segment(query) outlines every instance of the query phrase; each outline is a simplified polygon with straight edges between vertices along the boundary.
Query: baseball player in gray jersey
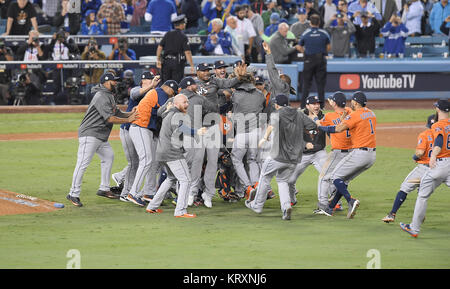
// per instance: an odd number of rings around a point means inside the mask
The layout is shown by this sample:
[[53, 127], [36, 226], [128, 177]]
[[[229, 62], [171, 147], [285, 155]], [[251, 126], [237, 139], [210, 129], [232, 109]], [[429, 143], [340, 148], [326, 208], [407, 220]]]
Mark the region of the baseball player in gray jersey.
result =
[[[319, 173], [320, 173], [323, 166], [326, 161], [327, 155], [325, 148], [326, 144], [325, 133], [317, 129], [315, 129], [304, 132], [304, 139], [306, 146], [300, 163], [297, 164], [295, 169], [289, 180], [289, 191], [292, 205], [296, 205], [297, 201], [296, 194], [298, 193], [296, 190], [296, 183], [301, 174], [312, 164]], [[309, 116], [313, 115], [318, 117], [318, 119], [322, 119], [324, 115], [320, 108], [321, 102], [318, 96], [309, 96], [306, 101], [306, 108], [303, 112]]]
[[275, 99], [274, 104], [276, 112], [271, 114], [271, 120], [263, 139], [260, 142], [260, 146], [266, 141], [273, 132], [273, 143], [271, 149], [270, 157], [265, 160], [261, 172], [258, 186], [256, 192], [253, 190], [249, 199], [245, 201], [245, 205], [250, 209], [257, 213], [261, 213], [269, 192], [271, 179], [275, 176], [278, 186], [281, 209], [283, 214], [282, 220], [290, 220], [292, 211], [291, 202], [289, 194], [289, 186], [288, 181], [297, 163], [301, 161], [304, 147], [303, 130], [312, 130], [316, 128], [316, 124], [302, 112], [288, 106], [289, 98], [284, 95], [278, 95]]
[[[245, 196], [247, 200], [250, 193], [257, 185], [259, 177], [259, 166], [257, 162], [258, 152], [258, 142], [261, 133], [260, 128], [260, 114], [263, 110], [265, 106], [265, 99], [263, 95], [255, 86], [252, 74], [248, 73], [241, 77], [242, 83], [238, 85], [232, 95], [232, 102], [233, 106], [232, 115], [232, 120], [235, 124], [235, 136], [231, 153], [231, 157], [234, 168], [245, 189]], [[247, 174], [243, 160], [245, 155], [250, 174]], [[262, 120], [263, 124], [268, 120]]]
[[417, 238], [420, 231], [420, 228], [425, 218], [427, 207], [427, 202], [432, 193], [444, 182], [450, 188], [450, 118], [449, 120], [450, 102], [446, 99], [442, 99], [435, 103], [435, 106], [437, 122], [432, 125], [432, 130], [434, 142], [429, 162], [429, 169], [421, 179], [411, 224], [399, 223], [402, 230]]
[[[197, 66], [197, 93], [205, 97], [212, 107], [212, 112], [205, 116], [202, 123], [206, 126], [210, 126], [207, 135], [203, 136], [203, 141], [205, 148], [205, 153], [207, 157], [207, 161], [203, 178], [205, 187], [204, 198], [205, 196], [204, 203], [209, 206], [216, 191], [215, 184], [217, 172], [219, 151], [222, 145], [223, 136], [219, 128], [221, 118], [219, 114], [220, 110], [218, 93], [217, 93], [220, 88], [232, 88], [240, 82], [238, 78], [245, 73], [247, 68], [245, 64], [240, 65], [234, 68], [234, 72], [237, 77], [228, 79], [223, 79], [211, 76], [209, 63], [202, 63]], [[204, 155], [199, 157], [203, 159]]]
[[197, 215], [187, 213], [188, 202], [188, 198], [191, 182], [190, 172], [184, 155], [185, 151], [183, 147], [183, 141], [184, 135], [202, 135], [206, 132], [206, 128], [194, 129], [190, 127], [190, 118], [186, 115], [189, 104], [188, 99], [185, 95], [179, 94], [174, 97], [173, 106], [169, 105], [167, 113], [165, 113], [162, 124], [156, 154], [157, 161], [162, 162], [167, 168], [167, 177], [161, 185], [154, 197], [149, 203], [146, 210], [149, 213], [159, 213], [163, 212], [159, 208], [168, 190], [178, 181], [179, 185], [178, 196], [174, 216], [181, 218], [195, 218]]
[[[123, 182], [123, 188], [120, 195], [120, 201], [129, 202], [127, 196], [130, 190], [134, 180], [139, 163], [139, 158], [129, 134], [130, 124], [122, 124], [120, 130], [120, 137], [122, 145], [127, 162], [127, 166], [121, 171], [112, 175], [113, 180], [120, 186], [118, 182]], [[147, 71], [141, 75], [141, 82], [139, 86], [133, 87], [130, 91], [130, 97], [128, 103], [127, 111], [131, 111], [134, 107], [138, 105], [139, 101], [144, 97], [147, 92], [156, 87], [160, 80], [159, 75], [155, 76], [151, 72]], [[151, 178], [146, 178], [147, 182]]]
[[110, 182], [111, 170], [114, 158], [114, 154], [108, 140], [113, 124], [119, 124], [128, 123], [138, 119], [138, 115], [135, 109], [129, 112], [123, 112], [118, 109], [114, 97], [117, 82], [120, 78], [116, 77], [111, 73], [105, 73], [100, 80], [101, 84], [94, 87], [91, 91], [95, 94], [82, 121], [78, 131], [79, 143], [76, 166], [73, 175], [72, 184], [69, 193], [66, 198], [75, 206], [80, 207], [83, 205], [80, 200], [81, 186], [83, 176], [95, 153], [98, 154], [101, 160], [101, 183], [97, 195], [105, 197], [117, 199], [118, 196], [114, 194], [110, 191]]

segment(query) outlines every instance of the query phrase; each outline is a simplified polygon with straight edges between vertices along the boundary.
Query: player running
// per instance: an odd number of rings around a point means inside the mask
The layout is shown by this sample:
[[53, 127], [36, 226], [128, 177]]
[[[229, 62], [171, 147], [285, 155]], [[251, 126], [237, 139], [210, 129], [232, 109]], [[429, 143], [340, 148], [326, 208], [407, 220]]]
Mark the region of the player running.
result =
[[400, 191], [398, 192], [394, 201], [392, 209], [387, 216], [386, 216], [381, 220], [387, 223], [394, 222], [397, 212], [400, 207], [406, 199], [407, 195], [411, 192], [418, 188], [420, 183], [415, 181], [421, 179], [428, 170], [429, 168], [429, 158], [431, 154], [432, 150], [433, 142], [433, 134], [431, 128], [432, 125], [435, 121], [434, 115], [432, 115], [428, 118], [426, 126], [428, 129], [424, 131], [419, 134], [418, 139], [417, 145], [413, 159], [417, 164], [415, 168], [410, 172], [404, 180], [400, 187]]
[[431, 127], [433, 133], [434, 143], [429, 162], [429, 166], [430, 168], [421, 179], [413, 216], [411, 224], [400, 223], [400, 228], [414, 237], [417, 237], [426, 214], [427, 204], [428, 199], [437, 187], [444, 183], [450, 188], [450, 121], [449, 117], [450, 105], [448, 100], [439, 100], [435, 105], [436, 112], [438, 121]]
[[353, 218], [360, 203], [360, 201], [352, 197], [347, 189], [348, 183], [363, 172], [370, 168], [375, 163], [376, 157], [376, 117], [374, 113], [366, 107], [367, 99], [363, 92], [359, 91], [353, 94], [351, 104], [353, 112], [344, 119], [340, 124], [332, 126], [322, 126], [318, 127], [328, 133], [339, 133], [348, 130], [351, 136], [352, 146], [352, 151], [337, 164], [331, 175], [331, 179], [337, 190], [336, 194], [323, 213], [329, 216], [333, 215], [333, 209], [343, 195], [349, 205], [347, 216], [349, 219]]

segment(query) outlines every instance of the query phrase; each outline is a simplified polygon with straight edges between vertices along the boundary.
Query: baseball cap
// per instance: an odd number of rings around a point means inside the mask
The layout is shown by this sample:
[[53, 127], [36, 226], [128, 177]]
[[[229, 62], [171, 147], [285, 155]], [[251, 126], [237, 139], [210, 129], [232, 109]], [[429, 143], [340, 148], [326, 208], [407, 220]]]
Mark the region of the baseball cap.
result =
[[363, 92], [359, 91], [358, 91], [353, 94], [352, 99], [353, 100], [364, 106], [365, 106], [367, 102], [367, 98], [365, 94]]
[[150, 80], [154, 78], [154, 74], [153, 73], [149, 71], [146, 71], [142, 73], [141, 78], [142, 79], [150, 79]]
[[116, 81], [120, 80], [120, 77], [116, 77], [116, 76], [109, 72], [108, 72], [104, 74], [103, 74], [100, 79], [100, 81], [102, 84], [106, 82], [107, 81]]
[[339, 107], [345, 107], [346, 103], [346, 98], [345, 94], [339, 91], [336, 91], [331, 97], [330, 95], [330, 99], [334, 101]]
[[280, 19], [280, 14], [276, 12], [273, 12], [270, 17], [270, 20], [273, 21], [279, 21]]
[[124, 71], [123, 76], [125, 78], [133, 78], [134, 76], [134, 72], [132, 70], [128, 69]]
[[427, 123], [426, 126], [427, 128], [431, 128], [431, 127], [435, 122], [435, 114], [430, 115], [427, 119]]
[[275, 103], [281, 106], [288, 106], [289, 104], [289, 99], [286, 95], [280, 94], [275, 97]]
[[177, 24], [181, 22], [185, 22], [186, 16], [184, 14], [180, 14], [182, 15], [179, 15], [173, 18], [171, 22], [174, 24]]
[[256, 76], [255, 79], [255, 84], [260, 85], [265, 83], [265, 79], [264, 78], [260, 76]]
[[321, 101], [318, 96], [309, 96], [308, 98], [307, 96], [306, 103], [307, 104], [321, 103]]
[[298, 14], [306, 14], [306, 9], [304, 8], [298, 8], [297, 13]]
[[434, 106], [438, 108], [440, 110], [445, 112], [449, 112], [450, 110], [450, 104], [448, 100], [444, 99], [441, 99], [435, 103]]
[[208, 63], [201, 63], [197, 65], [196, 69], [199, 71], [203, 71], [210, 70], [210, 67]]
[[214, 69], [216, 69], [224, 67], [228, 67], [228, 65], [222, 60], [217, 60], [219, 61], [215, 61], [214, 65]]
[[174, 80], [169, 80], [165, 81], [163, 85], [170, 87], [174, 92], [175, 93], [179, 92], [178, 91], [178, 83]]
[[179, 85], [181, 89], [184, 89], [191, 85], [195, 84], [197, 82], [191, 77], [189, 76], [184, 78], [180, 81]]

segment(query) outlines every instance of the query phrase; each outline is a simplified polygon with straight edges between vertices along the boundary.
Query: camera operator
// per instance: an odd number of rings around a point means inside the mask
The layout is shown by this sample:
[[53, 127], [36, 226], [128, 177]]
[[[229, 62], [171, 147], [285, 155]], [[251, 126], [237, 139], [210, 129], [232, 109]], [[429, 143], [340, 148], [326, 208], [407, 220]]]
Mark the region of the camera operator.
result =
[[136, 54], [134, 50], [128, 48], [128, 43], [127, 38], [126, 38], [121, 37], [115, 44], [114, 48], [108, 57], [108, 60], [136, 60]]
[[[85, 100], [85, 104], [89, 104], [93, 96], [91, 93], [91, 88], [100, 82], [101, 75], [103, 74], [104, 70], [103, 68], [90, 68], [84, 70], [84, 74], [86, 83]], [[88, 43], [83, 52], [81, 56], [81, 60], [106, 60], [106, 54], [98, 48], [97, 41], [93, 38], [91, 38]]]
[[136, 86], [134, 79], [134, 73], [132, 70], [128, 69], [123, 72], [123, 76], [122, 81], [118, 83], [117, 88], [117, 94], [115, 95], [117, 104], [126, 104], [130, 96], [130, 90], [134, 87]]
[[[48, 60], [75, 60], [80, 59], [80, 53], [78, 47], [72, 39], [68, 40], [69, 33], [62, 29], [54, 34], [52, 39], [50, 43], [45, 47], [44, 52]], [[63, 102], [57, 104], [65, 104], [67, 98], [61, 99], [61, 96], [64, 92], [63, 81], [68, 78], [74, 76], [80, 77], [82, 73], [75, 70], [69, 69], [56, 69], [52, 71], [52, 76], [54, 87], [55, 102]]]
[[39, 40], [39, 34], [37, 31], [33, 30], [29, 32], [29, 36], [28, 40], [19, 47], [16, 52], [16, 57], [14, 58], [18, 61], [35, 61], [44, 60], [46, 59], [44, 53], [43, 47], [41, 42]]
[[[9, 69], [0, 69], [0, 105], [5, 105], [10, 103], [10, 95], [9, 91], [11, 76], [11, 70]], [[0, 61], [13, 61], [14, 59], [12, 50], [8, 47], [6, 47], [3, 39], [0, 39]]]
[[41, 104], [41, 91], [35, 83], [36, 79], [32, 82], [32, 76], [29, 72], [25, 72], [19, 76], [19, 78], [12, 88], [11, 91], [11, 98], [15, 104], [30, 105], [37, 105]]

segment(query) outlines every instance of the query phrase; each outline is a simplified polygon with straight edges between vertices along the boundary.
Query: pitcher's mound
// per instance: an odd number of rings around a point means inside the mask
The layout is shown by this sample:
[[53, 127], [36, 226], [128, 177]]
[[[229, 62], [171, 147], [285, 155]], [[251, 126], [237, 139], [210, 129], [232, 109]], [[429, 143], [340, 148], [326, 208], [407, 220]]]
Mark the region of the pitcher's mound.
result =
[[55, 205], [57, 203], [46, 200], [39, 199], [35, 197], [25, 195], [3, 190], [0, 190], [0, 216], [5, 215], [24, 214], [35, 213], [48, 212], [53, 211], [59, 209]]

